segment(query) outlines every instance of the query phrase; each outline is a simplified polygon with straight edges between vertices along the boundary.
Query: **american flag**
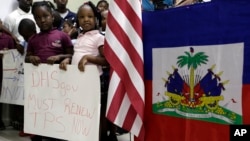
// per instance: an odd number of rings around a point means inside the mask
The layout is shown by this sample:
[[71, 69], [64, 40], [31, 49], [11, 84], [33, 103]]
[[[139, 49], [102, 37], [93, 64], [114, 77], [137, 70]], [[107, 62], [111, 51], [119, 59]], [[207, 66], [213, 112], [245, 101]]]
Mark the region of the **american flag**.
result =
[[111, 68], [109, 88], [108, 92], [108, 96], [107, 109], [106, 116], [110, 121], [128, 131], [142, 141], [144, 140], [144, 128], [143, 124], [144, 108], [144, 95], [145, 91], [144, 84], [143, 55], [142, 34], [141, 7], [141, 0], [113, 0], [110, 1], [108, 18], [105, 37], [104, 52], [106, 58], [109, 63]]

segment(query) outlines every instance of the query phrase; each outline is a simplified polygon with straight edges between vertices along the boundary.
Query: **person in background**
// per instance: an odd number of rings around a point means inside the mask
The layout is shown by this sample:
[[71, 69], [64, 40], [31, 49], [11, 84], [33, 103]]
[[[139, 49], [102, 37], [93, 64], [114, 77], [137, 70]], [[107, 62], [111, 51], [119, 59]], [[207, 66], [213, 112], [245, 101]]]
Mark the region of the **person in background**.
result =
[[[26, 18], [25, 18], [21, 20], [18, 27], [18, 31], [20, 35], [24, 38], [24, 41], [20, 43], [24, 48], [24, 55], [20, 57], [22, 58], [23, 63], [20, 64], [19, 68], [18, 68], [20, 72], [23, 75], [20, 75], [19, 79], [19, 83], [23, 83], [23, 81], [20, 81], [25, 79], [23, 77], [24, 71], [23, 65], [24, 61], [24, 60], [26, 53], [28, 42], [29, 39], [37, 33], [36, 29], [36, 25], [34, 21], [30, 19]], [[19, 132], [19, 136], [24, 137], [24, 136], [28, 136], [31, 134], [24, 133], [23, 126], [24, 128], [23, 122], [24, 124], [24, 120], [23, 118], [19, 119], [22, 120], [19, 122], [23, 124], [21, 124], [21, 129], [23, 129]], [[23, 110], [25, 109], [22, 109], [22, 112], [24, 112]], [[19, 84], [22, 85], [24, 84]]]
[[105, 10], [108, 10], [109, 4], [106, 0], [99, 0], [97, 4], [96, 5], [97, 8], [100, 13]]
[[[18, 8], [12, 12], [5, 18], [4, 23], [3, 23], [6, 28], [15, 36], [17, 44], [18, 43], [21, 41], [24, 41], [23, 37], [18, 33], [18, 26], [20, 21], [24, 18], [28, 18], [34, 21], [35, 21], [31, 12], [31, 8], [33, 0], [17, 0], [18, 2]], [[37, 29], [38, 31], [38, 26]]]
[[62, 31], [68, 34], [70, 37], [73, 43], [74, 43], [74, 42], [78, 35], [78, 31], [76, 27], [76, 24], [74, 23], [70, 20], [65, 20], [63, 24], [63, 28]]
[[176, 0], [152, 0], [152, 1], [154, 5], [154, 9], [156, 10], [160, 10], [167, 9], [171, 7], [173, 7], [174, 1]]
[[[16, 10], [15, 10], [9, 14], [8, 14], [3, 22], [4, 27], [6, 28], [5, 31], [9, 32], [14, 40], [15, 45], [15, 49], [22, 55], [24, 54], [24, 48], [21, 44], [24, 40], [22, 36], [19, 34], [18, 30], [18, 26], [21, 20], [25, 18], [31, 19], [31, 20], [35, 21], [32, 14], [31, 13], [31, 8], [33, 1], [34, 0], [15, 0], [18, 2], [18, 6]], [[23, 123], [20, 122], [23, 117], [23, 105], [15, 105], [9, 104], [10, 113], [11, 113], [10, 117], [11, 121], [11, 125], [15, 128], [14, 129], [20, 130], [20, 134], [22, 134], [22, 128], [20, 128]], [[38, 31], [38, 26], [37, 29]]]
[[23, 37], [26, 43], [23, 43], [25, 48], [26, 46], [27, 48], [27, 44], [29, 40], [29, 39], [37, 33], [36, 28], [35, 22], [32, 20], [25, 18], [26, 19], [22, 19], [20, 22], [19, 27], [18, 25], [18, 30], [19, 34]]
[[197, 3], [200, 3], [204, 1], [202, 0], [175, 0], [175, 7], [177, 7], [189, 5]]
[[[73, 46], [71, 42], [70, 37], [65, 33], [61, 31], [60, 31], [53, 27], [53, 21], [54, 19], [52, 9], [49, 4], [45, 1], [41, 1], [39, 2], [35, 2], [32, 7], [32, 13], [34, 16], [36, 22], [40, 29], [40, 33], [34, 35], [30, 38], [28, 42], [27, 53], [25, 58], [25, 62], [27, 63], [31, 63], [36, 66], [37, 66], [42, 63], [53, 64], [58, 64], [62, 61], [67, 58], [71, 58], [73, 53]], [[31, 137], [31, 141], [42, 141], [44, 137], [47, 141], [58, 141], [59, 139], [52, 138], [35, 135]]]
[[[6, 28], [11, 34], [15, 41], [15, 47], [20, 54], [23, 55], [24, 53], [24, 48], [21, 44], [24, 40], [22, 36], [19, 34], [18, 29], [19, 24], [22, 19], [27, 18], [32, 20], [35, 21], [33, 16], [31, 13], [31, 8], [33, 1], [34, 0], [15, 0], [18, 2], [18, 6], [17, 9], [8, 14], [3, 22], [3, 24]], [[22, 134], [22, 128], [20, 128], [20, 125], [24, 124], [20, 122], [24, 115], [23, 114], [23, 105], [14, 105], [10, 104], [9, 107], [11, 115], [10, 116], [11, 120], [11, 124], [14, 128], [15, 129], [20, 130], [20, 134]], [[37, 30], [39, 29], [37, 26]]]
[[63, 21], [63, 19], [58, 11], [55, 10], [55, 7], [52, 2], [48, 1], [46, 1], [48, 4], [48, 6], [49, 4], [52, 9], [52, 13], [54, 18], [53, 24], [53, 28], [54, 27], [59, 30], [61, 30], [61, 25]]
[[108, 14], [108, 10], [105, 10], [101, 12], [101, 18], [102, 16], [101, 25], [101, 31], [104, 35], [105, 34], [106, 26], [107, 18]]
[[61, 25], [63, 21], [63, 19], [60, 15], [59, 12], [58, 12], [54, 10], [53, 9], [53, 13], [52, 13], [54, 17], [53, 27], [54, 27], [59, 30], [61, 30]]
[[[4, 55], [4, 51], [10, 49], [14, 49], [15, 47], [14, 41], [12, 37], [8, 34], [5, 31], [4, 33], [4, 28], [0, 19], [0, 90], [2, 90], [3, 73], [3, 60], [2, 60]], [[3, 121], [2, 120], [2, 103], [0, 103], [0, 116], [1, 114], [0, 121], [0, 130], [4, 130], [5, 129], [5, 125]], [[1, 91], [0, 94], [1, 96]]]
[[59, 13], [63, 20], [61, 22], [60, 30], [64, 29], [63, 28], [63, 24], [65, 20], [71, 20], [73, 24], [76, 22], [76, 13], [73, 12], [68, 9], [67, 6], [68, 0], [54, 0], [55, 5], [56, 3], [56, 7], [55, 11], [57, 11]]
[[142, 0], [142, 10], [145, 11], [154, 11], [155, 10], [155, 6], [154, 5], [153, 0]]

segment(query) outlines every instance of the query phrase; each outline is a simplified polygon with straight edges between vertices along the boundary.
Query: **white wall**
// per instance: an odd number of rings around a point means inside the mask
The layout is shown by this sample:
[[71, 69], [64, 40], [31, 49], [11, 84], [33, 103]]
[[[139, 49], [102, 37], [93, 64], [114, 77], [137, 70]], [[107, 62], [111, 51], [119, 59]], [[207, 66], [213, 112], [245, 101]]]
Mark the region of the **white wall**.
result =
[[17, 0], [0, 0], [0, 19], [3, 21], [6, 16], [17, 7]]

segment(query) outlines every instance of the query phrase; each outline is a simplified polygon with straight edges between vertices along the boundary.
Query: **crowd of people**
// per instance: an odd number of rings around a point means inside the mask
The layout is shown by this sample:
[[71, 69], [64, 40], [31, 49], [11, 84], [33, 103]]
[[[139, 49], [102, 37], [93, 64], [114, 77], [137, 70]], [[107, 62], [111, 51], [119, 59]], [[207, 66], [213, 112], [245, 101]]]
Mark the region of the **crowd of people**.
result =
[[[100, 74], [101, 84], [101, 96], [100, 137], [100, 141], [117, 141], [117, 134], [126, 132], [108, 121], [105, 116], [109, 75], [109, 65], [103, 53], [104, 37], [109, 4], [107, 0], [101, 0], [95, 5], [92, 1], [85, 2], [81, 5], [76, 13], [72, 12], [67, 6], [68, 0], [54, 0], [55, 5], [49, 1], [43, 1], [33, 2], [33, 0], [18, 0], [18, 8], [12, 12], [2, 21], [0, 21], [0, 50], [13, 49], [17, 49], [20, 54], [24, 56], [24, 62], [37, 66], [41, 63], [54, 64], [59, 64], [60, 69], [67, 71], [67, 64], [73, 64], [78, 66], [79, 71], [84, 71], [85, 65], [90, 63], [98, 66]], [[9, 112], [15, 114], [10, 116], [11, 120], [19, 121], [21, 125], [19, 136], [30, 136], [32, 141], [41, 141], [44, 139], [51, 141], [61, 140], [44, 136], [34, 135], [24, 133], [23, 128], [24, 106], [12, 105], [11, 112]], [[2, 58], [3, 54], [0, 54], [0, 65], [1, 69], [0, 78], [0, 86], [2, 83], [2, 75], [3, 71], [2, 67]], [[4, 123], [0, 120], [0, 129], [2, 130], [6, 129]]]
[[[54, 0], [55, 5], [49, 1], [43, 1], [33, 2], [33, 0], [18, 0], [18, 8], [12, 12], [2, 21], [0, 19], [0, 50], [13, 49], [17, 49], [20, 54], [24, 56], [24, 61], [37, 66], [41, 63], [56, 64], [60, 64], [60, 69], [67, 71], [67, 64], [73, 64], [78, 66], [79, 71], [84, 71], [84, 66], [89, 63], [97, 65], [100, 72], [101, 85], [100, 137], [100, 141], [117, 141], [116, 135], [128, 132], [107, 121], [105, 114], [106, 110], [109, 73], [109, 65], [105, 58], [103, 51], [104, 39], [109, 3], [105, 0], [99, 0], [96, 5], [89, 1], [82, 4], [76, 13], [72, 12], [67, 6], [68, 0]], [[166, 9], [170, 7], [191, 4], [195, 2], [202, 2], [202, 0], [143, 0], [142, 10]], [[21, 125], [19, 136], [30, 136], [32, 141], [42, 141], [43, 138], [53, 141], [58, 139], [35, 135], [27, 134], [23, 132], [23, 126], [24, 106], [12, 105], [11, 120], [18, 121]], [[3, 54], [0, 54], [0, 88], [2, 85], [3, 69], [2, 60]], [[4, 130], [6, 125], [0, 120], [0, 130]], [[0, 113], [2, 108], [0, 103]]]
[[149, 11], [160, 10], [176, 7], [184, 6], [193, 4], [198, 3], [206, 2], [208, 1], [212, 1], [210, 0], [142, 0], [142, 6], [144, 11]]

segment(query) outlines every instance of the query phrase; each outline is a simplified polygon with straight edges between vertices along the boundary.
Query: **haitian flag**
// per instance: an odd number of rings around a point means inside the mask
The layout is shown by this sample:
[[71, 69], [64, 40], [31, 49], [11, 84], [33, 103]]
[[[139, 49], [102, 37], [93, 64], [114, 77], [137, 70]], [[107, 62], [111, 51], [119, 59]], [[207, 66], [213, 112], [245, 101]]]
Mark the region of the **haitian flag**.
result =
[[211, 2], [192, 5], [159, 11], [149, 12], [143, 12], [143, 34], [144, 56], [145, 84], [145, 116], [144, 123], [146, 132], [145, 135], [145, 141], [215, 141], [229, 141], [230, 133], [229, 126], [233, 125], [250, 124], [250, 110], [248, 110], [250, 98], [250, 2], [247, 0], [215, 0]]

